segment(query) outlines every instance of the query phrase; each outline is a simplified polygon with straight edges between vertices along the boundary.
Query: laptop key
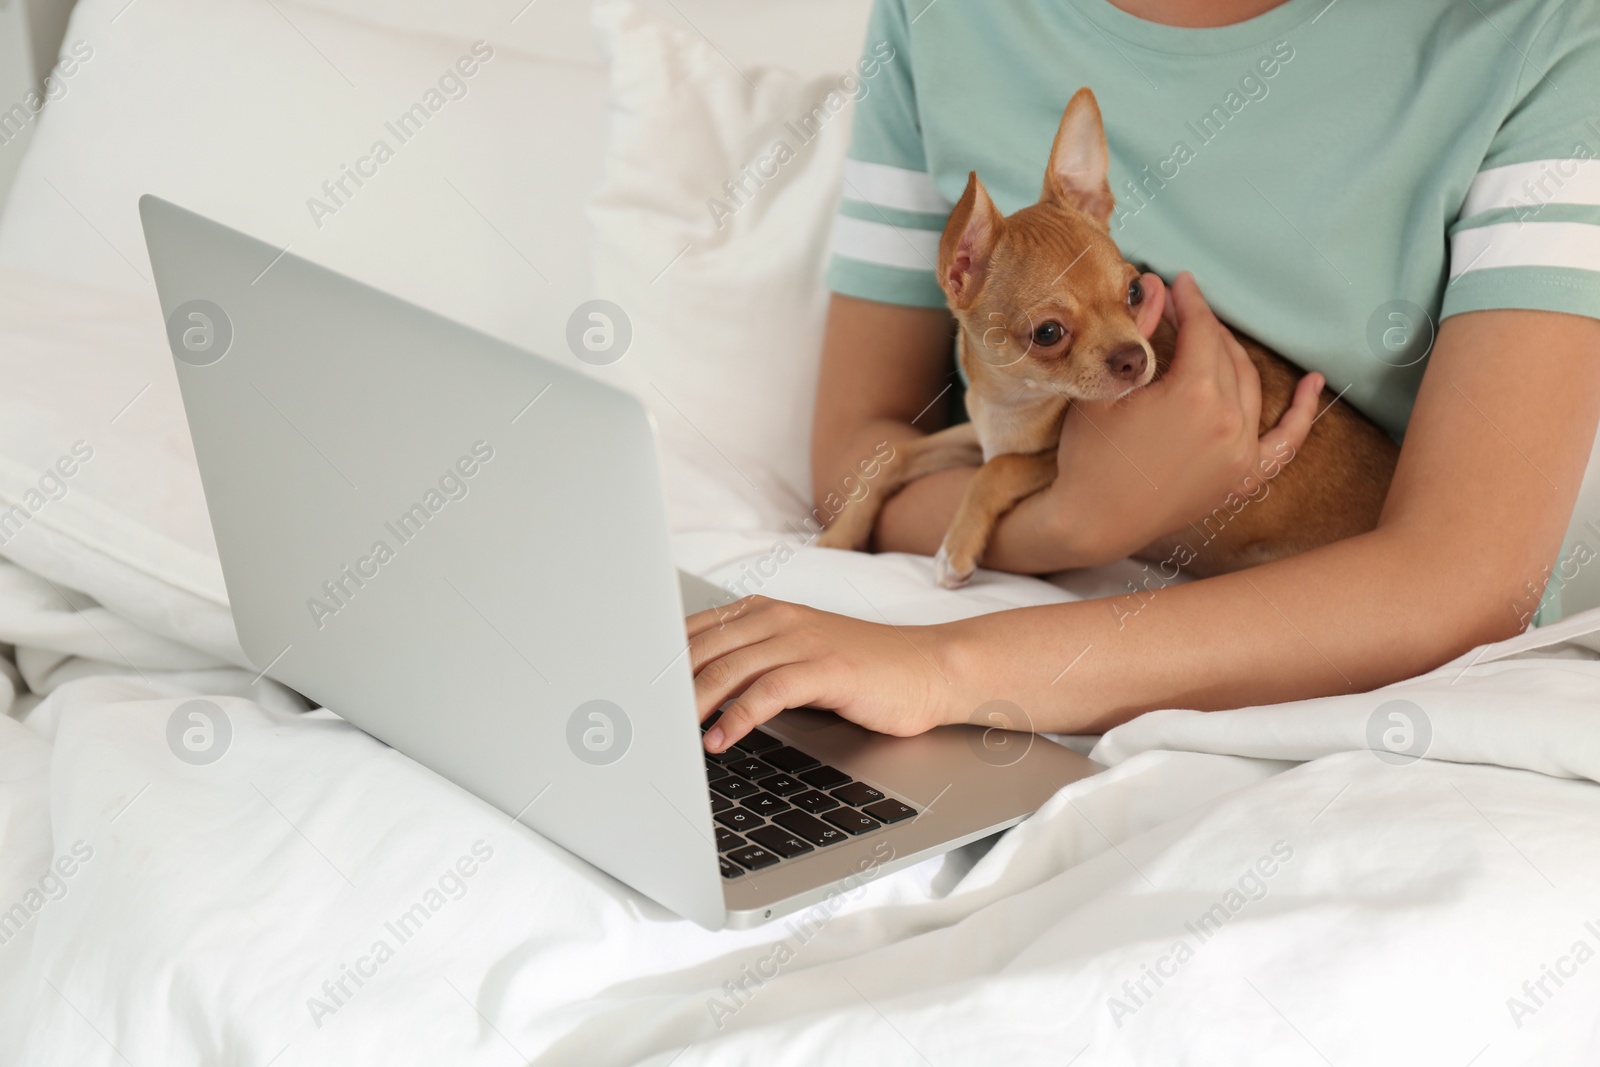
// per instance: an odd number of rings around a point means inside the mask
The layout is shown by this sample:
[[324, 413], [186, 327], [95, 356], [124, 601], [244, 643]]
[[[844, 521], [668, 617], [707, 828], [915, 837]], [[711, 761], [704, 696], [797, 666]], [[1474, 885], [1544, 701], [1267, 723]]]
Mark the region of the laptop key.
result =
[[812, 851], [812, 846], [788, 831], [776, 826], [764, 826], [752, 832], [750, 836], [751, 840], [784, 858], [790, 857]]
[[711, 810], [713, 814], [724, 811], [733, 806], [731, 801], [724, 797], [713, 795], [711, 797]]
[[862, 811], [884, 823], [894, 823], [916, 815], [916, 810], [896, 800], [886, 799], [863, 807]]
[[760, 730], [755, 730], [734, 745], [741, 751], [755, 756], [782, 746], [782, 742], [776, 738]]
[[732, 879], [740, 877], [744, 874], [744, 870], [730, 862], [725, 858], [719, 857], [719, 866], [722, 876], [727, 879]]
[[727, 776], [731, 773], [727, 768], [706, 760], [707, 778], [708, 782], [717, 780]]
[[716, 821], [731, 830], [745, 833], [763, 824], [764, 820], [760, 815], [743, 808], [734, 807], [714, 815]]
[[722, 753], [705, 752], [705, 758], [709, 761], [720, 764], [729, 764], [747, 758], [744, 754], [731, 747]]
[[796, 806], [814, 814], [820, 813], [840, 806], [840, 802], [828, 795], [819, 791], [812, 790], [790, 798], [790, 802]]
[[717, 848], [719, 853], [728, 851], [731, 849], [745, 845], [747, 842], [741, 837], [729, 830], [719, 826], [715, 828]]
[[781, 856], [755, 845], [749, 845], [741, 849], [728, 853], [729, 857], [737, 863], [750, 870], [756, 870], [779, 862]]
[[792, 747], [782, 746], [761, 755], [761, 759], [778, 770], [792, 774], [819, 765], [819, 761]]
[[777, 812], [790, 809], [791, 805], [787, 802], [769, 793], [764, 792], [753, 796], [745, 798], [741, 803], [747, 808], [761, 815], [769, 817]]
[[806, 790], [808, 786], [804, 783], [786, 774], [780, 773], [761, 780], [760, 785], [766, 791], [780, 797], [788, 797]]
[[760, 792], [760, 787], [745, 779], [731, 775], [710, 783], [710, 788], [714, 791], [731, 800], [738, 800]]
[[824, 847], [849, 839], [847, 834], [803, 812], [792, 809], [774, 816], [773, 822], [819, 847]]
[[876, 819], [849, 808], [840, 808], [823, 814], [823, 819], [853, 835], [863, 834], [880, 827], [880, 823]]
[[803, 772], [798, 775], [803, 781], [818, 789], [827, 790], [850, 783], [852, 779], [841, 771], [829, 766], [820, 766], [814, 769]]
[[853, 806], [860, 807], [885, 799], [885, 794], [861, 782], [852, 782], [841, 787], [830, 790], [832, 796]]
[[726, 765], [731, 771], [747, 779], [755, 780], [775, 774], [776, 770], [760, 760], [753, 757], [748, 757]]

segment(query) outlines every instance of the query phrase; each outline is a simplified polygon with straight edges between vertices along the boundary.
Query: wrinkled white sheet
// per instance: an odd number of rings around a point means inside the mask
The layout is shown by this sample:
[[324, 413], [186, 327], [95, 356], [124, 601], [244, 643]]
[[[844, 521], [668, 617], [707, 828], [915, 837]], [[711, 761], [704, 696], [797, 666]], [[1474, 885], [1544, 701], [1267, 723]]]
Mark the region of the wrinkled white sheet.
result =
[[[1488, 650], [1387, 693], [1220, 714], [1156, 713], [1108, 734], [1095, 753], [1113, 769], [1074, 785], [1004, 838], [866, 884], [827, 907], [757, 931], [710, 933], [680, 920], [325, 712], [298, 714], [290, 695], [239, 670], [138, 669], [61, 683], [20, 724], [0, 717], [0, 906], [40, 904], [0, 949], [0, 1057], [23, 1064], [721, 1064], [1462, 1063], [1584, 1062], [1599, 1045], [1600, 804], [1593, 716], [1600, 712], [1600, 664], [1591, 649], [1600, 618], [1584, 616]], [[931, 589], [926, 560], [801, 551], [761, 591], [897, 621], [1066, 597], [1043, 583], [998, 580], [957, 595]], [[226, 709], [234, 738], [222, 761], [193, 767], [172, 758], [165, 731], [174, 707], [199, 691]], [[1371, 710], [1400, 697], [1426, 710], [1435, 758], [1398, 766], [1362, 749]], [[2, 641], [91, 642], [43, 598], [9, 593]], [[679, 558], [718, 562], [713, 576], [733, 580], [764, 551], [746, 539], [680, 538]], [[428, 917], [403, 940], [388, 925], [419, 903]]]

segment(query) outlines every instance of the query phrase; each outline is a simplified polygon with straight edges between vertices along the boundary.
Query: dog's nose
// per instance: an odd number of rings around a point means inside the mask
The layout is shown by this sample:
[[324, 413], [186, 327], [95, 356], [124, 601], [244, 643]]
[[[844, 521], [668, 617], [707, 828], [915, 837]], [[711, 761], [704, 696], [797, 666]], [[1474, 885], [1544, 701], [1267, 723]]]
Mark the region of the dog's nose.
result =
[[1112, 375], [1117, 378], [1128, 381], [1138, 380], [1145, 372], [1148, 362], [1148, 357], [1143, 347], [1133, 344], [1128, 344], [1116, 350], [1107, 357], [1106, 364]]

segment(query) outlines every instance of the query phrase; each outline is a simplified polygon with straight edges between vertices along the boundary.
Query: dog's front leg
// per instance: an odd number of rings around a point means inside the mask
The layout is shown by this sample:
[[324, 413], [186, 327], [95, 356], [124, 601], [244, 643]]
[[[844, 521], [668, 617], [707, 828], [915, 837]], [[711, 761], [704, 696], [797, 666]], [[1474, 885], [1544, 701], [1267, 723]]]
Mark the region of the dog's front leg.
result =
[[823, 547], [864, 550], [867, 546], [878, 515], [889, 497], [909, 483], [936, 472], [958, 466], [975, 466], [983, 461], [975, 427], [969, 421], [931, 434], [896, 444], [894, 456], [882, 464], [876, 478], [861, 478], [867, 489], [861, 496], [850, 499], [817, 538], [816, 544]]
[[960, 506], [935, 560], [937, 581], [945, 588], [960, 588], [970, 580], [999, 519], [1020, 501], [1052, 484], [1057, 474], [1056, 449], [1030, 454], [1002, 454], [985, 463], [969, 483]]

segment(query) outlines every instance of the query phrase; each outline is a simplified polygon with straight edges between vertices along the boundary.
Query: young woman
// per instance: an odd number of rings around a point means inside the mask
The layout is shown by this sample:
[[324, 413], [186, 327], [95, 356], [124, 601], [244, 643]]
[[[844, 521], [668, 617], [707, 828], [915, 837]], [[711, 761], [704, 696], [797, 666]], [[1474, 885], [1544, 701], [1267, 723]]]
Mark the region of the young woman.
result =
[[[1259, 381], [1195, 279], [1224, 317], [1325, 380], [1404, 445], [1382, 518], [1374, 532], [1243, 572], [1159, 589], [1133, 618], [1097, 600], [1003, 612], [934, 627], [884, 626], [761, 598], [689, 621], [701, 716], [732, 700], [705, 742], [719, 751], [786, 707], [816, 705], [897, 736], [965, 720], [995, 698], [1020, 705], [1038, 731], [1099, 732], [1155, 707], [1224, 708], [1373, 689], [1520, 631], [1560, 548], [1600, 415], [1600, 100], [1600, 15], [1594, 2], [1413, 0], [1401, 6], [1369, 0], [1072, 0], [998, 4], [976, 0], [877, 0], [866, 51], [881, 62], [859, 107], [838, 228], [813, 447], [814, 486], [820, 500], [879, 445], [938, 429], [951, 370], [952, 325], [931, 268], [946, 213], [975, 169], [1004, 213], [1034, 201], [1061, 108], [1080, 84], [1094, 88], [1106, 121], [1118, 207], [1110, 228], [1125, 256], [1172, 280], [1179, 348], [1168, 377], [1116, 404], [1074, 408], [1062, 431], [1059, 480], [1000, 524], [984, 566], [1034, 574], [1113, 561], [1213, 510], [1258, 462]], [[933, 553], [972, 472], [954, 469], [922, 479], [890, 499], [874, 536], [877, 550]], [[1302, 443], [1316, 410], [1306, 389], [1270, 438]]]

